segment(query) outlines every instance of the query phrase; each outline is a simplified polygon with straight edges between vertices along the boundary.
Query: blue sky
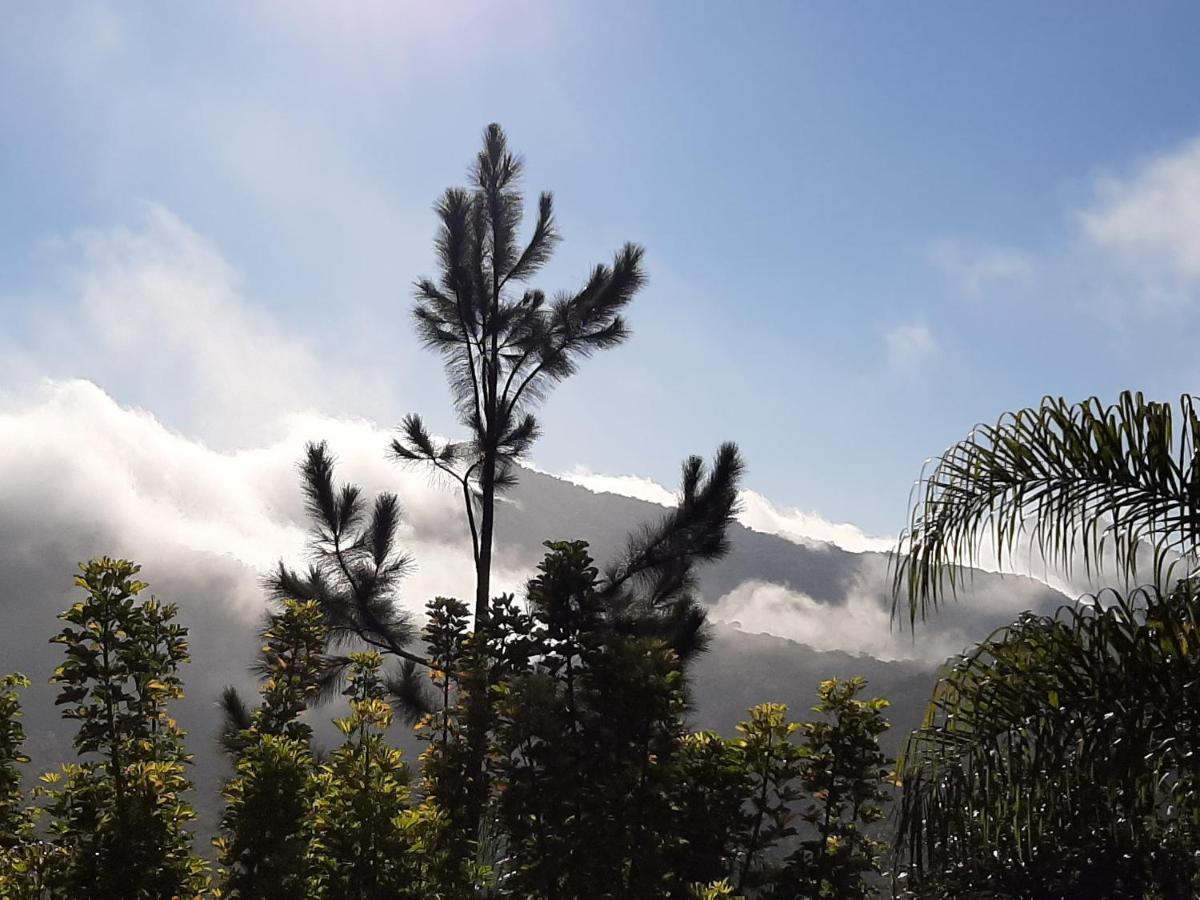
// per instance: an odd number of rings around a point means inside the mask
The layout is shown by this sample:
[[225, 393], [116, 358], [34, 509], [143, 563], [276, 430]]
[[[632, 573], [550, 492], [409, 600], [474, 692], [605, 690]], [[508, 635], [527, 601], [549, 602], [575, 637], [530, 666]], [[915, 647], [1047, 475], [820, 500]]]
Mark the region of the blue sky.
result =
[[246, 3], [228, 4], [7, 4], [0, 42], [0, 301], [3, 388], [17, 395], [38, 377], [91, 377], [121, 403], [144, 406], [172, 427], [221, 448], [265, 441], [273, 414], [309, 408], [388, 423], [415, 409], [442, 431], [454, 429], [437, 362], [418, 348], [409, 328], [410, 282], [432, 271], [433, 202], [444, 187], [461, 182], [485, 124], [499, 120], [528, 162], [527, 188], [554, 190], [565, 240], [539, 285], [569, 288], [627, 239], [646, 245], [650, 284], [632, 308], [633, 341], [590, 362], [549, 399], [534, 460], [541, 468], [637, 475], [672, 484], [681, 457], [736, 439], [749, 459], [748, 486], [778, 502], [887, 535], [902, 526], [907, 492], [923, 461], [979, 422], [1053, 394], [1110, 398], [1129, 387], [1166, 399], [1198, 389], [1194, 344], [1200, 288], [1200, 7], [1190, 3], [995, 4], [637, 3]]

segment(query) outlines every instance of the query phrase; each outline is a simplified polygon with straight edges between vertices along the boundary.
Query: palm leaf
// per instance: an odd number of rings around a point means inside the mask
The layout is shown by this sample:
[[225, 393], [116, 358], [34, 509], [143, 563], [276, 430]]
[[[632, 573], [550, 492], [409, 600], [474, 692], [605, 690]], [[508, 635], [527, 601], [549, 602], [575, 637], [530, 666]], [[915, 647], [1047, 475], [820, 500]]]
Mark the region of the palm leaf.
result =
[[1060, 879], [1069, 884], [1083, 878], [1137, 880], [1147, 865], [1187, 881], [1196, 874], [1171, 849], [1196, 842], [1200, 829], [1200, 586], [1188, 579], [1167, 595], [1149, 587], [1124, 595], [1108, 590], [1048, 617], [1026, 614], [951, 664], [941, 673], [923, 725], [912, 734], [896, 768], [904, 793], [898, 812], [897, 852], [917, 879], [970, 878], [973, 891], [981, 886], [1020, 893], [1022, 885]]
[[1107, 407], [1095, 398], [1073, 405], [1061, 399], [1045, 398], [1040, 406], [1004, 415], [995, 425], [983, 425], [928, 464], [914, 489], [908, 526], [902, 534], [893, 560], [895, 611], [906, 600], [910, 625], [956, 592], [986, 547], [993, 548], [1003, 566], [1022, 546], [1040, 552], [1049, 563], [1068, 575], [1080, 563], [1090, 572], [1112, 565], [1118, 574], [1130, 580], [1149, 559], [1156, 583], [1178, 574], [1181, 560], [1184, 574], [1191, 573], [1200, 536], [1200, 467], [1195, 459], [1200, 427], [1192, 396], [1182, 396], [1177, 414], [1170, 405], [1146, 401], [1140, 393], [1124, 392], [1116, 404]]

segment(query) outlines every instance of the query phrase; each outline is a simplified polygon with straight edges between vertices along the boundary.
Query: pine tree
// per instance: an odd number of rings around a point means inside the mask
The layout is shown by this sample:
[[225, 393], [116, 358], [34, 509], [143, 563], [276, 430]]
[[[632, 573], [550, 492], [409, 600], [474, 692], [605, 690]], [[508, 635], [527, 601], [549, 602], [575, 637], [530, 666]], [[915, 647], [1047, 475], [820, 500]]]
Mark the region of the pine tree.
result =
[[436, 244], [441, 273], [438, 280], [418, 280], [414, 313], [418, 333], [427, 345], [442, 355], [459, 419], [470, 435], [465, 441], [436, 444], [417, 415], [408, 416], [391, 448], [396, 459], [427, 464], [452, 477], [461, 486], [472, 539], [476, 569], [475, 619], [481, 625], [488, 613], [496, 495], [514, 482], [514, 467], [527, 453], [540, 432], [532, 411], [554, 385], [575, 373], [580, 359], [623, 342], [629, 333], [621, 312], [645, 282], [641, 247], [627, 243], [610, 265], [596, 265], [580, 290], [547, 300], [544, 291], [522, 287], [548, 262], [559, 237], [550, 193], [541, 193], [532, 234], [523, 247], [517, 242], [525, 206], [519, 189], [524, 162], [508, 148], [506, 134], [494, 123], [485, 130], [484, 144], [470, 172], [471, 187], [447, 189], [436, 209], [441, 223]]
[[672, 869], [675, 840], [674, 762], [681, 743], [686, 699], [681, 658], [659, 638], [623, 632], [600, 590], [604, 583], [583, 542], [547, 543], [548, 552], [528, 587], [528, 613], [510, 629], [503, 648], [511, 670], [496, 688], [496, 722], [492, 750], [500, 820], [508, 842], [503, 884], [507, 896], [594, 896], [645, 898], [667, 896], [676, 877]]
[[[516, 468], [540, 433], [533, 410], [555, 384], [574, 374], [581, 359], [624, 342], [629, 333], [621, 312], [645, 282], [642, 248], [626, 243], [611, 265], [596, 265], [580, 290], [547, 299], [545, 292], [524, 286], [547, 263], [559, 238], [550, 193], [541, 193], [532, 233], [523, 247], [518, 240], [525, 207], [520, 189], [523, 161], [508, 148], [506, 134], [494, 123], [484, 132], [483, 145], [470, 172], [471, 188], [448, 188], [436, 208], [440, 223], [436, 245], [441, 274], [437, 280], [422, 278], [416, 284], [415, 324], [422, 340], [442, 356], [460, 423], [468, 430], [467, 440], [436, 442], [418, 415], [408, 415], [391, 449], [395, 459], [427, 465], [451, 478], [461, 490], [471, 538], [475, 570], [474, 628], [483, 630], [489, 613], [496, 496], [515, 482]], [[468, 753], [474, 791], [469, 800], [469, 818], [478, 823], [486, 800], [484, 763], [487, 723], [486, 695], [480, 693], [467, 710]]]
[[311, 561], [306, 572], [300, 573], [281, 562], [265, 581], [276, 602], [292, 599], [315, 602], [323, 612], [330, 650], [326, 654], [321, 697], [335, 695], [340, 681], [351, 665], [351, 656], [331, 650], [368, 647], [399, 663], [382, 676], [392, 699], [411, 722], [426, 710], [427, 702], [421, 691], [417, 666], [427, 667], [427, 661], [409, 648], [417, 633], [411, 616], [399, 603], [399, 585], [411, 567], [411, 559], [398, 545], [397, 534], [401, 521], [401, 509], [396, 495], [384, 491], [369, 502], [359, 485], [335, 483], [333, 457], [324, 443], [308, 443], [299, 469], [311, 527], [307, 550]]

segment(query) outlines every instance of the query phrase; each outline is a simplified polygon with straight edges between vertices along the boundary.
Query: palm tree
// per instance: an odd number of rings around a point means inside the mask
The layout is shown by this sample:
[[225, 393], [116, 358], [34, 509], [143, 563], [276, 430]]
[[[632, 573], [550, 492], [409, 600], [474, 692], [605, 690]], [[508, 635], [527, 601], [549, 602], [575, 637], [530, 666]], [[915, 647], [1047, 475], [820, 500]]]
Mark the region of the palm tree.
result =
[[[904, 791], [898, 814], [898, 853], [927, 891], [949, 895], [1052, 896], [1053, 886], [1123, 896], [1192, 896], [1200, 836], [1200, 735], [1195, 709], [1200, 697], [1200, 594], [1196, 558], [1200, 545], [1200, 418], [1186, 395], [1176, 409], [1127, 392], [1109, 407], [1094, 398], [1075, 405], [1053, 398], [977, 429], [928, 465], [914, 492], [909, 526], [901, 536], [895, 559], [895, 613], [905, 612], [913, 625], [967, 585], [967, 567], [991, 550], [1004, 562], [1026, 547], [1068, 576], [1080, 565], [1091, 575], [1114, 574], [1121, 584], [1048, 616], [1025, 615], [948, 665], [939, 677], [924, 724], [914, 732], [897, 768]], [[1144, 575], [1147, 586], [1131, 590], [1125, 586]]]

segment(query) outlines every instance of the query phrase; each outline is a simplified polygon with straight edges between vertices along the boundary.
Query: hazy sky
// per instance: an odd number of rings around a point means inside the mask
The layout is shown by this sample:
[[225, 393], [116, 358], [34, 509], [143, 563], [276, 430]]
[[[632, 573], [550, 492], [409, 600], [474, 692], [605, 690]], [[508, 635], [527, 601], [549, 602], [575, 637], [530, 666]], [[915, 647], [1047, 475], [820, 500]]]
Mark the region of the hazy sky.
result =
[[680, 458], [736, 439], [750, 462], [748, 486], [778, 502], [885, 535], [901, 527], [909, 485], [925, 459], [981, 421], [1049, 394], [1111, 397], [1127, 386], [1167, 399], [1198, 387], [1194, 337], [1200, 314], [1200, 6], [1193, 3], [535, 3], [0, 3], [0, 384], [9, 402], [28, 397], [39, 378], [90, 377], [121, 404], [143, 407], [172, 428], [219, 449], [253, 448], [277, 437], [281, 414], [307, 410], [389, 424], [412, 409], [446, 432], [453, 429], [438, 363], [415, 345], [408, 319], [411, 281], [432, 271], [433, 202], [446, 186], [461, 183], [484, 125], [498, 120], [528, 161], [527, 189], [555, 191], [565, 241], [540, 286], [571, 288], [626, 239], [645, 244], [651, 283], [632, 308], [633, 341], [590, 362], [548, 402], [533, 459], [542, 469], [645, 476], [672, 485]]

